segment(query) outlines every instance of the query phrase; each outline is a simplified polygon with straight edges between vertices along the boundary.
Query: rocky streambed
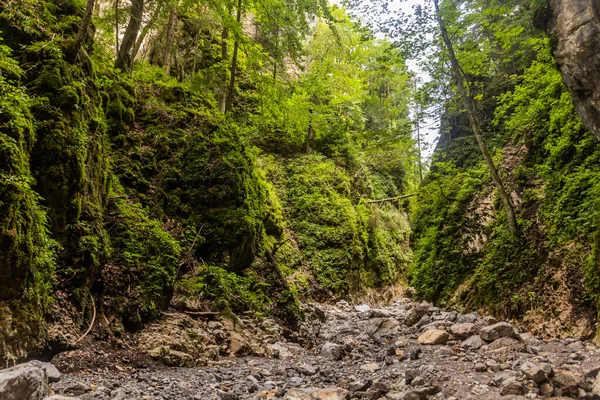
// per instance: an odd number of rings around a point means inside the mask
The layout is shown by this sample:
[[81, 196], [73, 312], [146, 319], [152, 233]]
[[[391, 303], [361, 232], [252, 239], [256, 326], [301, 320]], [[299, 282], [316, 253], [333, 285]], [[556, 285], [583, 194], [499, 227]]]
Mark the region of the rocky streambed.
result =
[[[313, 317], [304, 328], [304, 347], [286, 341], [271, 331], [266, 334], [259, 347], [243, 356], [213, 357], [202, 366], [166, 367], [198, 356], [171, 349], [146, 351], [149, 357], [137, 360], [121, 355], [112, 358], [105, 351], [92, 347], [56, 357], [53, 363], [64, 372], [59, 378], [49, 365], [26, 364], [0, 371], [0, 399], [60, 399], [71, 398], [92, 400], [167, 399], [223, 400], [254, 399], [320, 400], [365, 399], [411, 400], [440, 399], [600, 399], [600, 350], [594, 343], [574, 339], [542, 340], [509, 323], [478, 315], [443, 311], [426, 303], [415, 303], [408, 299], [400, 299], [390, 306], [375, 308], [364, 305], [353, 306], [343, 301], [333, 305], [311, 305]], [[221, 334], [231, 353], [239, 353], [241, 336]], [[85, 364], [78, 364], [75, 359], [83, 351], [87, 356]], [[220, 321], [212, 321], [212, 328], [224, 333]], [[206, 351], [214, 353], [216, 345], [207, 345]], [[113, 368], [107, 368], [106, 359], [115, 364]]]

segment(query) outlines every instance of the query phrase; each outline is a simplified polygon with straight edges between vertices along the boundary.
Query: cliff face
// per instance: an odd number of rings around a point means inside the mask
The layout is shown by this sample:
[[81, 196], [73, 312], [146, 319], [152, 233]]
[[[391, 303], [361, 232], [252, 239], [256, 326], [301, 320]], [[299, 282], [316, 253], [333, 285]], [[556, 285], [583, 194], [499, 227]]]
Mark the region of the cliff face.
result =
[[554, 55], [559, 66], [565, 83], [572, 95], [577, 111], [584, 122], [596, 137], [600, 140], [600, 0], [548, 0], [550, 11], [550, 19], [548, 27], [548, 32], [553, 39], [553, 45]]

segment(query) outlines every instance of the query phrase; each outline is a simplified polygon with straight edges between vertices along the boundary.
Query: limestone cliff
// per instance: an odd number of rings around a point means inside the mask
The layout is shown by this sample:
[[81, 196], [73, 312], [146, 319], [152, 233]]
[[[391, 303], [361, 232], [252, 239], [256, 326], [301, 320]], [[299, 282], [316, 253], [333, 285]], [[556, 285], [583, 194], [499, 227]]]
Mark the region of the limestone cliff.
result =
[[572, 95], [577, 111], [584, 122], [596, 137], [600, 140], [600, 0], [548, 0], [550, 13], [550, 19], [546, 29], [552, 38], [554, 54], [561, 71], [565, 83]]

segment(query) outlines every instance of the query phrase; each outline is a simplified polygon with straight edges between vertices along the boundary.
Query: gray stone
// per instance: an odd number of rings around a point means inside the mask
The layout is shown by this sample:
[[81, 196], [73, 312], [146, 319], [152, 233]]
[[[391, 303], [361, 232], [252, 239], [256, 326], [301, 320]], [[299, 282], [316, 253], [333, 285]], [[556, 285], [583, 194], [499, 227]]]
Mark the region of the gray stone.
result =
[[526, 392], [525, 386], [514, 377], [510, 377], [501, 382], [500, 393], [503, 395], [522, 395]]
[[531, 362], [525, 362], [520, 369], [528, 378], [532, 380], [537, 384], [546, 381], [548, 377], [543, 369], [539, 366]]
[[491, 342], [503, 337], [515, 337], [516, 333], [513, 327], [510, 323], [506, 322], [500, 322], [482, 328], [479, 333], [479, 336], [486, 341]]
[[397, 332], [399, 325], [398, 321], [393, 318], [373, 318], [366, 321], [364, 327], [367, 334], [373, 337], [377, 338], [391, 334]]
[[579, 387], [583, 382], [583, 376], [577, 373], [571, 371], [565, 370], [556, 370], [551, 382], [554, 386], [560, 388], [564, 396], [577, 396], [579, 391]]
[[318, 371], [318, 367], [316, 367], [312, 365], [303, 363], [297, 366], [296, 365], [296, 369], [300, 374], [307, 375], [315, 375]]
[[344, 355], [345, 351], [344, 346], [334, 343], [330, 342], [326, 342], [321, 349], [320, 354], [323, 357], [332, 360], [340, 360]]
[[453, 335], [454, 336], [459, 339], [464, 339], [477, 334], [477, 330], [474, 323], [460, 323], [450, 326], [450, 330]]
[[551, 17], [545, 27], [551, 37], [556, 38], [552, 42], [554, 56], [560, 68], [563, 80], [571, 93], [575, 107], [582, 120], [594, 135], [600, 140], [600, 78], [600, 19], [597, 0], [548, 0]]
[[45, 371], [41, 368], [30, 363], [20, 364], [11, 368], [0, 370], [0, 399], [5, 400], [40, 400], [48, 395], [48, 380]]
[[61, 374], [55, 366], [51, 363], [34, 360], [30, 363], [41, 368], [45, 371], [47, 376], [50, 383], [54, 383], [60, 381], [61, 375]]
[[357, 305], [354, 307], [357, 312], [366, 312], [370, 310], [371, 310], [370, 306], [366, 304], [360, 304], [362, 305]]
[[470, 337], [461, 343], [460, 346], [465, 348], [476, 349], [474, 350], [481, 348], [485, 343], [479, 335], [475, 335]]
[[475, 364], [474, 368], [476, 372], [483, 372], [487, 371], [487, 366], [484, 364], [480, 362]]

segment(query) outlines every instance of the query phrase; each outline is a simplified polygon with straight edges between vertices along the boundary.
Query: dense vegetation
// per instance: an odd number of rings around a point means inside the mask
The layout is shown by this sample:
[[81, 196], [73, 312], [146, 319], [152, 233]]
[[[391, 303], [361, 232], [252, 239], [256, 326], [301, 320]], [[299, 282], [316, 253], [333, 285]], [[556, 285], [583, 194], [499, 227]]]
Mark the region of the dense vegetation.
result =
[[[411, 281], [420, 295], [433, 301], [471, 308], [484, 308], [503, 317], [518, 317], [530, 322], [539, 333], [592, 335], [593, 311], [598, 300], [598, 266], [594, 238], [598, 229], [598, 161], [599, 149], [597, 141], [580, 121], [552, 57], [549, 40], [540, 29], [533, 28], [544, 13], [544, 3], [536, 1], [502, 2], [489, 1], [445, 2], [442, 9], [445, 23], [454, 34], [457, 55], [490, 151], [510, 196], [521, 232], [520, 236], [511, 235], [506, 214], [491, 180], [490, 173], [480, 155], [455, 85], [436, 102], [443, 110], [440, 137], [428, 175], [419, 189], [420, 197], [415, 204], [413, 219], [415, 260], [409, 272]], [[444, 79], [443, 71], [432, 64], [435, 79]]]
[[[57, 0], [0, 0], [0, 276], [0, 359], [21, 358], [61, 339], [46, 333], [45, 326], [67, 319], [82, 328], [96, 310], [106, 324], [98, 324], [99, 333], [138, 329], [168, 307], [275, 315], [292, 326], [302, 317], [298, 301], [353, 295], [381, 286], [411, 283], [420, 297], [456, 307], [477, 308], [527, 321], [558, 320], [551, 328], [540, 326], [540, 333], [591, 333], [594, 306], [600, 304], [599, 250], [594, 247], [594, 236], [599, 237], [600, 154], [597, 142], [579, 120], [550, 52], [550, 40], [536, 27], [544, 15], [543, 1], [446, 0], [435, 9], [417, 7], [415, 16], [405, 19], [386, 12], [365, 2], [352, 2], [351, 8], [362, 12], [363, 24], [342, 8], [321, 1]], [[423, 123], [423, 109], [441, 116], [440, 138], [425, 178], [421, 166], [421, 137], [413, 137], [414, 126]], [[416, 54], [427, 54], [421, 67], [432, 79], [419, 87], [404, 60]], [[374, 33], [383, 26], [389, 40]], [[374, 14], [379, 26], [366, 27]]]
[[315, 2], [228, 3], [155, 0], [139, 2], [5, 0], [0, 3], [0, 209], [0, 294], [0, 358], [19, 358], [60, 338], [45, 335], [44, 320], [59, 324], [67, 313], [82, 328], [89, 322], [93, 306], [108, 324], [98, 328], [107, 331], [135, 330], [170, 305], [236, 312], [276, 313], [293, 325], [299, 316], [298, 299], [348, 294], [402, 281], [411, 259], [407, 213], [395, 202], [372, 203], [368, 200], [396, 196], [415, 185], [411, 170], [416, 158], [408, 115], [410, 77], [400, 54], [388, 41], [376, 39], [369, 30], [350, 20], [342, 9]]

